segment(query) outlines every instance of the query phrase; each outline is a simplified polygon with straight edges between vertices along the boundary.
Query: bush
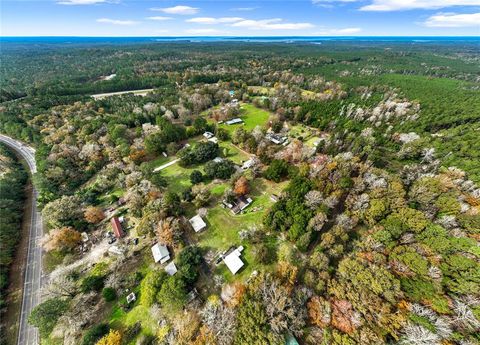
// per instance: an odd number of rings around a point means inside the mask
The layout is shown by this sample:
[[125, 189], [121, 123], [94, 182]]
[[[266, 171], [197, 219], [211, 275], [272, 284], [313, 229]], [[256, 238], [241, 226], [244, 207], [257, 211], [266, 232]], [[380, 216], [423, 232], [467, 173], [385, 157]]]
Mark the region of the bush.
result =
[[203, 174], [198, 170], [194, 170], [190, 175], [190, 180], [192, 184], [197, 184], [202, 182], [203, 180]]
[[104, 278], [103, 276], [93, 275], [94, 276], [89, 276], [83, 279], [81, 285], [81, 290], [84, 294], [91, 291], [95, 291], [99, 292], [104, 286]]
[[109, 302], [114, 301], [117, 297], [117, 296], [115, 289], [108, 287], [102, 290], [102, 295], [105, 300], [105, 301]]
[[82, 345], [95, 345], [98, 341], [99, 340], [108, 333], [110, 328], [108, 324], [102, 323], [97, 325], [96, 325], [89, 329], [84, 335]]

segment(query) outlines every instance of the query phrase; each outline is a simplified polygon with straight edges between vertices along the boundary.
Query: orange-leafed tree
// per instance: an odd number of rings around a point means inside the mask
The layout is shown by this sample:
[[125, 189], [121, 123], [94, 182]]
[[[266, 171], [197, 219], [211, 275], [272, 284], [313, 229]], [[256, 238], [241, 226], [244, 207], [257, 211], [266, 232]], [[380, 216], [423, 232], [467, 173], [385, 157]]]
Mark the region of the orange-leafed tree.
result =
[[234, 189], [234, 193], [239, 196], [241, 196], [246, 195], [249, 191], [250, 190], [249, 181], [243, 176], [242, 176], [235, 182]]
[[42, 243], [45, 250], [48, 251], [58, 250], [63, 251], [70, 251], [74, 249], [81, 241], [81, 234], [76, 230], [70, 227], [64, 227], [52, 230], [43, 238]]
[[88, 206], [90, 207], [87, 207], [84, 213], [84, 217], [87, 222], [92, 224], [96, 224], [102, 221], [105, 217], [103, 210], [101, 208], [93, 206]]

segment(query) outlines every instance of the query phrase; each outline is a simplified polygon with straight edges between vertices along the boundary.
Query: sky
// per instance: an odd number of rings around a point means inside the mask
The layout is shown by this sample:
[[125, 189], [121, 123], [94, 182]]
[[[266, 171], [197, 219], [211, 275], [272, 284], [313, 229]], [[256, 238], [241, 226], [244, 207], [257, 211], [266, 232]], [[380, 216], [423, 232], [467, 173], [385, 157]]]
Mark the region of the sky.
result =
[[303, 0], [283, 1], [279, 0], [259, 1], [239, 1], [233, 0], [219, 1], [119, 0], [0, 0], [0, 36], [7, 36], [480, 36], [480, 0]]

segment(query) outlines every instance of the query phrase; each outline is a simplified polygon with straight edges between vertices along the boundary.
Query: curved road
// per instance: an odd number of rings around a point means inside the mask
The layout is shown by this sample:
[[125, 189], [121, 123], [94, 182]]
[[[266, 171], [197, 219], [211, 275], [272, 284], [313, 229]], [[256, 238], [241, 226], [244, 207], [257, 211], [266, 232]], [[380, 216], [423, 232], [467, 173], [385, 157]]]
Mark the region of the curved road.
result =
[[[42, 222], [41, 215], [36, 206], [37, 192], [34, 187], [32, 189], [31, 221], [29, 233], [28, 247], [26, 265], [24, 275], [24, 282], [22, 302], [17, 342], [17, 345], [35, 345], [39, 344], [39, 340], [38, 329], [29, 325], [27, 320], [29, 315], [32, 310], [40, 301], [40, 292], [42, 284], [42, 250], [40, 245], [40, 241], [43, 234]], [[4, 143], [13, 149], [21, 155], [27, 163], [32, 174], [36, 172], [35, 154], [35, 150], [21, 142], [0, 134], [0, 142]]]

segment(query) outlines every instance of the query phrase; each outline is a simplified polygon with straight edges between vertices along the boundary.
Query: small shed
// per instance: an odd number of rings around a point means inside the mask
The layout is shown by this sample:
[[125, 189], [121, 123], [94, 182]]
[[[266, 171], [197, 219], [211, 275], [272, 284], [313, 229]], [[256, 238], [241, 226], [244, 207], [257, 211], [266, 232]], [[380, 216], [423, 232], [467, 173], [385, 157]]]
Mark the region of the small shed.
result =
[[124, 236], [124, 232], [123, 231], [122, 226], [118, 217], [112, 217], [111, 219], [111, 223], [112, 227], [115, 237], [120, 238], [121, 238]]
[[177, 268], [174, 262], [172, 262], [165, 266], [165, 271], [166, 271], [168, 275], [172, 276], [177, 272]]
[[162, 264], [170, 260], [170, 256], [168, 248], [164, 245], [158, 244], [158, 243], [151, 247], [152, 254], [154, 258], [155, 263], [161, 262], [160, 263]]
[[190, 219], [189, 222], [192, 226], [195, 232], [199, 232], [205, 229], [206, 228], [206, 224], [205, 222], [200, 215], [197, 214], [197, 215]]
[[129, 304], [135, 301], [136, 301], [136, 296], [134, 292], [132, 292], [128, 295], [127, 295], [126, 299]]

